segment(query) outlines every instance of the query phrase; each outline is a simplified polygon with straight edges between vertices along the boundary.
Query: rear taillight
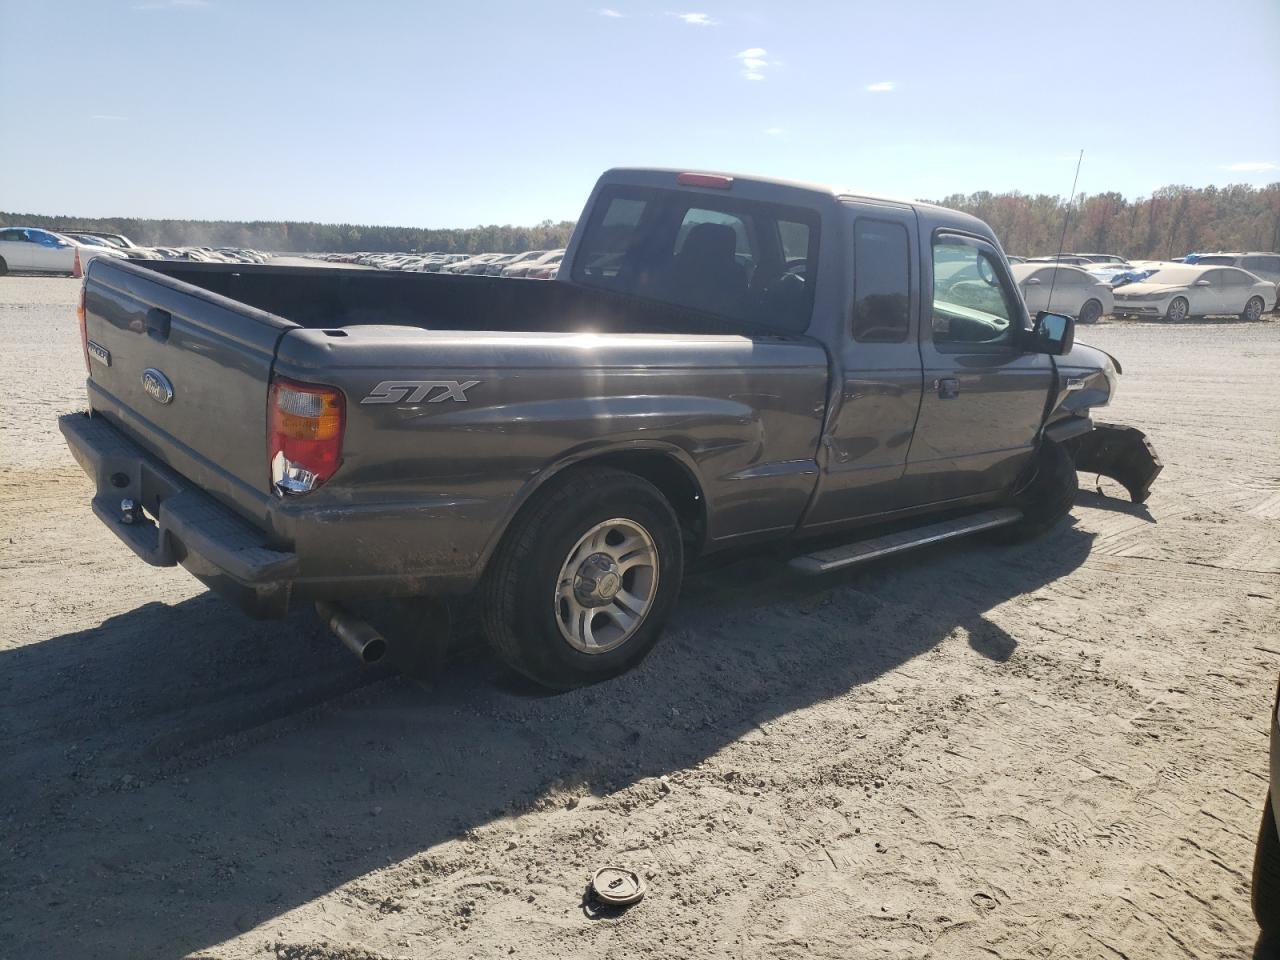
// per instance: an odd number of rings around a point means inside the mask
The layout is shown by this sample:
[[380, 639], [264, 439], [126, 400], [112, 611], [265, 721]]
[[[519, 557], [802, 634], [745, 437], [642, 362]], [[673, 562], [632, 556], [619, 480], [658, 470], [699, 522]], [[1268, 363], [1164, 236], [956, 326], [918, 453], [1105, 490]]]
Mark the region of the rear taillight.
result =
[[278, 495], [297, 495], [312, 491], [332, 476], [340, 466], [345, 419], [345, 398], [341, 391], [332, 387], [298, 382], [276, 377], [272, 382], [269, 398], [268, 450], [272, 487]]
[[87, 330], [86, 293], [84, 284], [82, 283], [77, 309], [77, 316], [86, 371], [91, 374], [92, 372], [90, 364]]

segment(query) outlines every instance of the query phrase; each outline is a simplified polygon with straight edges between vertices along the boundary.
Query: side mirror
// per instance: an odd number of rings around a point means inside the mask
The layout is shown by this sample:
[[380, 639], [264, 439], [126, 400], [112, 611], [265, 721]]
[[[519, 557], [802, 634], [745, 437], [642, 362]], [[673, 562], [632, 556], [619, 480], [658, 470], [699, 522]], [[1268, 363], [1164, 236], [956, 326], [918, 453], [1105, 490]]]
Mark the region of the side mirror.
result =
[[1031, 333], [1030, 351], [1056, 356], [1068, 353], [1074, 345], [1074, 319], [1070, 316], [1040, 311], [1035, 317]]
[[1211, 282], [1207, 280], [1202, 279], [1194, 282], [1193, 286], [1200, 287], [1206, 287], [1211, 286]]

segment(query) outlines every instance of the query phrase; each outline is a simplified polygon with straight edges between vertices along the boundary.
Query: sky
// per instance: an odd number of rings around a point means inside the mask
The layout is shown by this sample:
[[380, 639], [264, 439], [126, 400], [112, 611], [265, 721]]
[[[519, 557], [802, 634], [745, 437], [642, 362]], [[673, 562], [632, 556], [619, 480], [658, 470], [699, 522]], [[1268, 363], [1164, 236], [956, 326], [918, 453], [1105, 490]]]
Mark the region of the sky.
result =
[[1079, 190], [1140, 196], [1164, 185], [1280, 182], [1280, 0], [1131, 0], [1114, 7], [1021, 0], [703, 2], [455, 0], [451, 3], [377, 0], [0, 0], [0, 209], [27, 213], [191, 219], [309, 220], [438, 227], [574, 219], [599, 173], [612, 166], [648, 165], [732, 171], [825, 183], [876, 194], [923, 199], [979, 190], [1069, 194], [1078, 152], [1084, 150]]

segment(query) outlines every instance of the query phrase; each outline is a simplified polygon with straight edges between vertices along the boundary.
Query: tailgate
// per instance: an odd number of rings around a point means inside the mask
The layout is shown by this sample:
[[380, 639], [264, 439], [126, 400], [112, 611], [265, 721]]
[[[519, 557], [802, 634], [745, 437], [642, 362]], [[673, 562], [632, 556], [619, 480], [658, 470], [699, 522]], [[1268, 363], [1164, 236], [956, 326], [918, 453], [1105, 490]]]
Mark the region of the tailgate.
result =
[[85, 281], [86, 331], [90, 361], [88, 388], [90, 407], [155, 456], [200, 487], [249, 518], [264, 521], [269, 498], [266, 423], [269, 384], [276, 342], [284, 332], [296, 326], [289, 321], [132, 264], [97, 258], [90, 264]]

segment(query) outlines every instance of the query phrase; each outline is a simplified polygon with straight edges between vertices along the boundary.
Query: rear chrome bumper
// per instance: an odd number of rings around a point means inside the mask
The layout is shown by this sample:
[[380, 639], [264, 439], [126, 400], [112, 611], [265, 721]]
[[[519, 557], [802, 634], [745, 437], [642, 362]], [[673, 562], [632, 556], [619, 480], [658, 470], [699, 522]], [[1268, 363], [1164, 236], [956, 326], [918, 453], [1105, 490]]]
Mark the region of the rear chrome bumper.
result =
[[164, 464], [100, 418], [81, 413], [61, 416], [58, 424], [75, 459], [95, 483], [96, 491], [91, 504], [95, 514], [144, 561], [155, 566], [181, 565], [215, 591], [257, 619], [285, 615], [297, 570], [297, 555], [272, 548], [266, 535]]

